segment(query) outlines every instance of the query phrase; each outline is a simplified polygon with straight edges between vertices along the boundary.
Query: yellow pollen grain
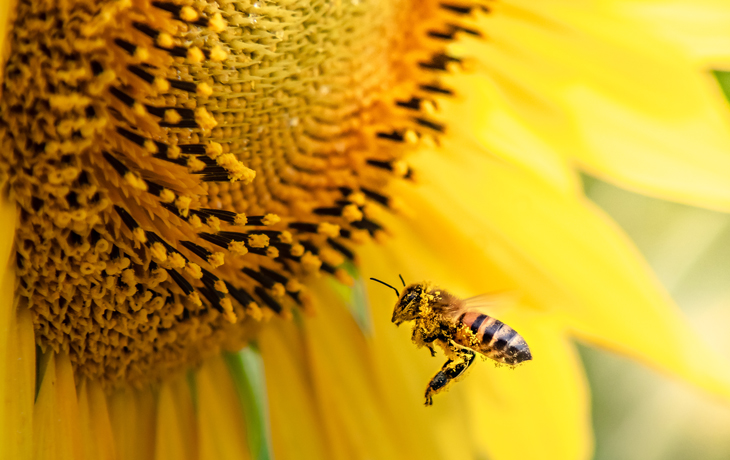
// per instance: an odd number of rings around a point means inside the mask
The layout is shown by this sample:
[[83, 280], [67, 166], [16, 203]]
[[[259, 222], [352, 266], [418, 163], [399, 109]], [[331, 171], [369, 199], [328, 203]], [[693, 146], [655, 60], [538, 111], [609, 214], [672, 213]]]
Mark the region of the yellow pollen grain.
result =
[[255, 234], [253, 235], [249, 235], [248, 240], [249, 246], [253, 248], [266, 248], [269, 244], [269, 237], [264, 234]]
[[201, 279], [203, 275], [202, 276], [202, 271], [201, 267], [197, 264], [193, 262], [188, 262], [185, 267], [185, 272], [195, 279]]
[[177, 110], [171, 109], [167, 109], [164, 113], [164, 121], [171, 124], [178, 124], [182, 119], [182, 117]]
[[244, 226], [247, 224], [248, 220], [245, 214], [246, 213], [237, 213], [234, 219], [234, 224], [240, 226]]
[[167, 259], [167, 251], [163, 244], [159, 242], [156, 242], [151, 245], [150, 251], [153, 258], [160, 262], [165, 262]]
[[145, 181], [141, 177], [134, 173], [130, 171], [125, 174], [124, 177], [125, 181], [135, 189], [143, 191], [147, 191], [147, 185]]
[[248, 250], [244, 242], [240, 241], [231, 241], [228, 245], [228, 250], [233, 253], [237, 255], [241, 255], [242, 256], [247, 254]]
[[210, 158], [215, 159], [220, 156], [223, 152], [223, 148], [221, 144], [213, 141], [213, 142], [208, 143], [205, 148], [206, 149], [206, 153]]
[[209, 26], [214, 32], [219, 33], [224, 31], [227, 27], [227, 23], [223, 18], [221, 13], [215, 13], [209, 20]]
[[195, 157], [190, 157], [187, 162], [187, 166], [192, 172], [196, 172], [200, 171], [205, 168], [205, 163], [197, 158]]
[[194, 229], [200, 228], [204, 225], [203, 224], [199, 216], [197, 215], [192, 215], [188, 220], [188, 221]]
[[214, 284], [214, 288], [218, 291], [222, 293], [227, 293], [229, 292], [226, 285], [224, 281], [219, 279]]
[[301, 282], [300, 284], [298, 280], [297, 280], [293, 278], [287, 282], [286, 286], [286, 290], [290, 292], [296, 292], [300, 291], [302, 288]]
[[411, 130], [407, 130], [404, 136], [405, 141], [410, 144], [414, 144], [418, 142], [418, 135], [415, 131]]
[[198, 64], [203, 61], [204, 57], [204, 53], [196, 46], [191, 46], [187, 51], [187, 59], [190, 64]]
[[179, 14], [181, 19], [187, 22], [193, 22], [199, 20], [199, 14], [196, 10], [189, 6], [185, 6], [181, 9]]
[[224, 265], [225, 259], [224, 253], [220, 252], [214, 252], [213, 254], [209, 255], [207, 259], [210, 264], [214, 267], [217, 268], [223, 265]]
[[153, 81], [153, 85], [157, 92], [162, 93], [168, 92], [170, 88], [170, 84], [166, 79], [159, 77], [155, 77]]
[[278, 215], [271, 213], [267, 214], [266, 214], [262, 220], [263, 225], [268, 226], [273, 225], [281, 221], [281, 219]]
[[349, 201], [357, 205], [361, 206], [365, 204], [366, 200], [366, 198], [364, 194], [360, 192], [355, 192], [353, 193], [352, 193], [347, 197]]
[[168, 258], [171, 268], [176, 269], [181, 269], [185, 267], [186, 263], [184, 257], [180, 254], [176, 252], [171, 253]]
[[286, 244], [290, 244], [293, 242], [293, 238], [291, 232], [287, 231], [282, 231], [278, 236], [278, 240], [282, 243]]
[[210, 228], [216, 232], [222, 231], [221, 230], [221, 223], [220, 219], [214, 216], [211, 216], [206, 218], [206, 223]]
[[331, 237], [338, 237], [340, 233], [340, 225], [332, 224], [327, 222], [323, 222], [318, 225], [317, 232], [320, 234], [325, 235]]
[[133, 106], [132, 105], [132, 110], [134, 110], [134, 114], [135, 113], [141, 117], [143, 117], [147, 115], [147, 108], [138, 102], [135, 102]]
[[290, 251], [293, 256], [298, 257], [303, 255], [305, 250], [304, 246], [300, 244], [296, 244], [294, 245], [293, 245]]
[[176, 197], [175, 193], [170, 190], [166, 188], [164, 188], [160, 193], [159, 197], [160, 199], [163, 203], [173, 203]]
[[209, 111], [203, 107], [198, 107], [194, 112], [196, 123], [204, 130], [209, 130], [213, 128], [217, 125], [217, 121], [215, 119]]
[[246, 312], [249, 317], [256, 321], [261, 321], [263, 318], [263, 313], [260, 307], [254, 302], [250, 302], [246, 307]]
[[161, 32], [158, 36], [156, 41], [158, 46], [162, 48], [169, 49], [173, 47], [174, 46], [174, 42], [173, 37], [169, 34], [165, 32]]
[[146, 243], [147, 239], [145, 231], [142, 228], [138, 227], [133, 230], [133, 239], [141, 243]]
[[286, 293], [286, 290], [284, 286], [280, 283], [276, 283], [272, 286], [271, 290], [274, 296], [278, 298], [282, 298]]
[[398, 160], [400, 161], [397, 161], [393, 162], [393, 172], [396, 176], [400, 177], [404, 177], [407, 173], [409, 169], [408, 164], [403, 161]]
[[319, 255], [322, 260], [328, 264], [336, 266], [341, 265], [344, 261], [344, 257], [339, 253], [332, 249], [324, 247], [320, 250]]
[[233, 311], [233, 307], [231, 302], [229, 298], [226, 297], [220, 300], [220, 305], [224, 311], [223, 315], [225, 319], [231, 323], [235, 323], [237, 321], [237, 317]]
[[180, 157], [181, 153], [181, 148], [176, 145], [174, 145], [169, 147], [166, 154], [167, 158], [172, 159], [176, 159]]
[[280, 256], [278, 248], [273, 246], [269, 246], [267, 249], [267, 256], [271, 258], [276, 258]]
[[151, 154], [159, 153], [158, 152], [159, 150], [157, 145], [154, 141], [150, 140], [146, 140], [144, 143], [144, 147], [147, 152]]
[[216, 161], [218, 165], [225, 168], [229, 174], [230, 181], [242, 181], [245, 185], [254, 180], [256, 174], [255, 171], [247, 167], [232, 154], [228, 153], [229, 154], [224, 154], [217, 157]]
[[148, 113], [146, 108], [143, 104], [136, 102], [135, 102], [132, 107], [135, 114], [141, 117], [145, 117]]
[[356, 204], [347, 205], [343, 208], [342, 217], [349, 222], [353, 222], [362, 220], [363, 216], [362, 212], [360, 210]]
[[146, 61], [150, 58], [149, 51], [146, 47], [141, 46], [137, 46], [137, 47], [134, 53], [134, 56], [137, 60], [142, 61]]
[[218, 61], [216, 62], [224, 61], [228, 56], [228, 54], [224, 48], [220, 46], [217, 46], [212, 49], [210, 53], [210, 57], [212, 61]]
[[206, 96], [204, 97], [210, 96], [213, 92], [212, 88], [207, 83], [203, 82], [202, 82], [196, 85], [196, 93], [200, 96]]
[[309, 272], [316, 272], [321, 268], [322, 262], [319, 258], [311, 253], [312, 252], [307, 251], [301, 258], [301, 263], [305, 270]]
[[175, 202], [175, 204], [181, 216], [186, 217], [188, 216], [190, 207], [192, 200], [190, 197], [184, 196], [179, 196]]
[[189, 301], [193, 303], [195, 305], [199, 307], [202, 306], [202, 302], [200, 298], [199, 294], [196, 290], [187, 295], [189, 296], [188, 297]]
[[425, 114], [432, 115], [436, 113], [436, 108], [433, 102], [428, 100], [422, 102], [421, 107]]

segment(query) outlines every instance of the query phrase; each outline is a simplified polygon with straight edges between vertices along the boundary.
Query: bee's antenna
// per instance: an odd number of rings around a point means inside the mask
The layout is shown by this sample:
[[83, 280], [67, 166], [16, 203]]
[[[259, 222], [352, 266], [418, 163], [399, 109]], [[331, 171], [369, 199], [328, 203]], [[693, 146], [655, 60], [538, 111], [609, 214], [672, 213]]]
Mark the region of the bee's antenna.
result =
[[392, 286], [384, 282], [374, 278], [369, 278], [372, 280], [382, 284], [392, 289], [396, 292], [397, 296], [400, 297], [400, 294], [398, 290]]
[[402, 283], [405, 288], [406, 284], [401, 274], [399, 274], [399, 277], [402, 282]]

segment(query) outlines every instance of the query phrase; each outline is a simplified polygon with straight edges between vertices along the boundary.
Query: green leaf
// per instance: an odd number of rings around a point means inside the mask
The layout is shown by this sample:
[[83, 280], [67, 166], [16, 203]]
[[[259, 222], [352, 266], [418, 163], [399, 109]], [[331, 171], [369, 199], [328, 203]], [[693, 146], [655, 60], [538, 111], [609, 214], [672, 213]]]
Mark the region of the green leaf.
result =
[[225, 360], [233, 378], [243, 411], [247, 429], [247, 436], [252, 458], [258, 460], [269, 460], [273, 459], [265, 379], [264, 364], [257, 347], [253, 344], [236, 353], [224, 353]]
[[730, 102], [730, 71], [713, 70], [712, 72], [724, 94], [725, 98]]

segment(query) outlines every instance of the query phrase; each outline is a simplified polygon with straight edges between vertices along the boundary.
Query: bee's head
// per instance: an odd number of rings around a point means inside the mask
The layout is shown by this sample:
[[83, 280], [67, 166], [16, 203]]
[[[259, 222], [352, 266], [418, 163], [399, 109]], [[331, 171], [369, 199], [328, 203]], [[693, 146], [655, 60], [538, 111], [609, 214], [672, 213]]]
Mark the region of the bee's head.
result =
[[[372, 280], [382, 284], [394, 290], [399, 299], [395, 306], [392, 318], [392, 322], [398, 325], [405, 321], [416, 319], [419, 314], [422, 296], [424, 291], [424, 284], [414, 284], [407, 286], [402, 294], [394, 287], [380, 280], [373, 278], [369, 278]], [[405, 283], [402, 276], [400, 278], [405, 288]]]
[[392, 322], [398, 325], [405, 321], [410, 321], [418, 317], [422, 303], [422, 298], [424, 291], [424, 284], [413, 284], [408, 286], [400, 296], [395, 306], [392, 318]]

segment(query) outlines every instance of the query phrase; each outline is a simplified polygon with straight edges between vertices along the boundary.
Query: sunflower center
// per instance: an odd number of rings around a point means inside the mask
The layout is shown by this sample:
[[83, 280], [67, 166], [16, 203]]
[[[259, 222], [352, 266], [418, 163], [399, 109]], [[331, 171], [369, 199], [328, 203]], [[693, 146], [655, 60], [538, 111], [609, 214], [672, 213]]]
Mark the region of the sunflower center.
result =
[[237, 347], [248, 341], [262, 319], [309, 305], [303, 285], [296, 279], [321, 270], [349, 281], [339, 264], [354, 257], [350, 244], [378, 233], [382, 227], [372, 218], [372, 207], [394, 205], [383, 189], [391, 177], [411, 177], [403, 158], [410, 148], [444, 130], [434, 116], [437, 95], [449, 94], [436, 77], [456, 61], [428, 40], [454, 38], [429, 32], [430, 22], [444, 11], [460, 17], [472, 8], [434, 3], [412, 5], [409, 1], [367, 2], [292, 1], [282, 5], [260, 1], [178, 2], [71, 1], [61, 4], [20, 1], [0, 101], [1, 170], [21, 211], [16, 236], [18, 299], [34, 313], [37, 343], [44, 349], [69, 352], [77, 373], [109, 382], [154, 379], [223, 347]]

